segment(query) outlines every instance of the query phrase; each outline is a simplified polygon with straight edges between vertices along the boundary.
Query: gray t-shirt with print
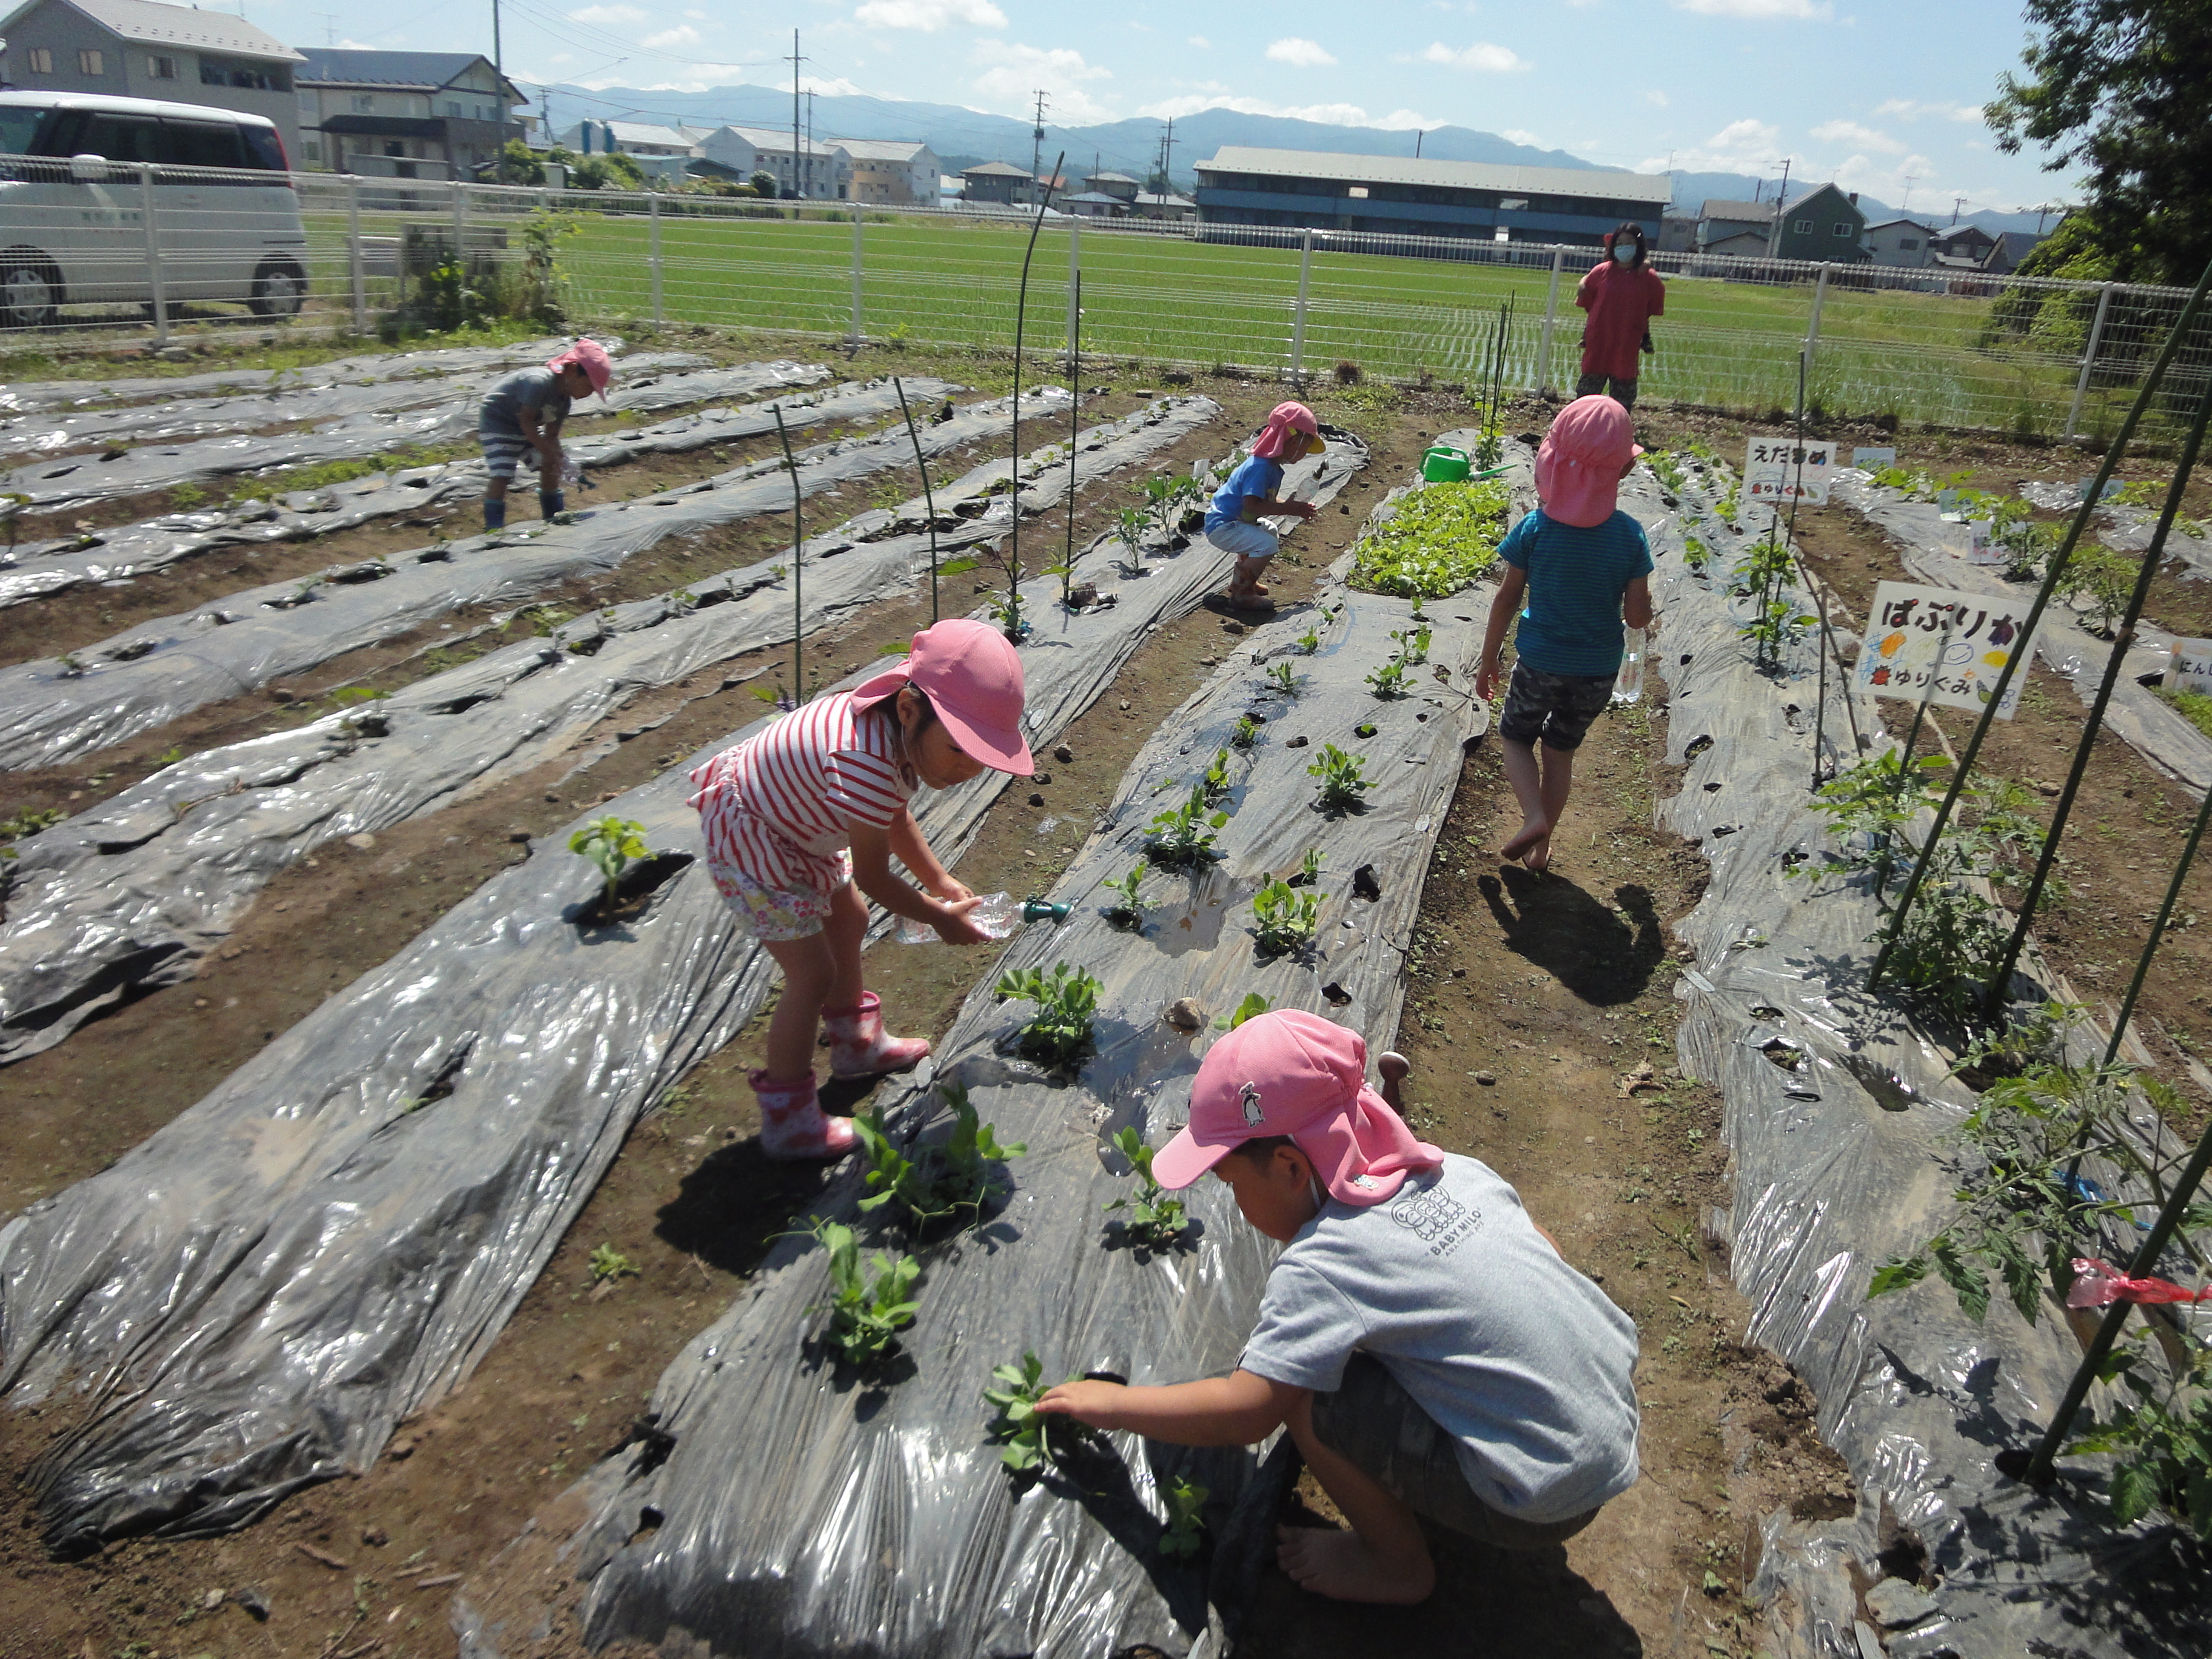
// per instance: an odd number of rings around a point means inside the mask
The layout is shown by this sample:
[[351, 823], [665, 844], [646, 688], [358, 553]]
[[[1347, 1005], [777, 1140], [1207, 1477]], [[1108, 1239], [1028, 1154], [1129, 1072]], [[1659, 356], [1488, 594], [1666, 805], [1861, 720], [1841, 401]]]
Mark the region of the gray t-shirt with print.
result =
[[1349, 1355], [1364, 1351], [1382, 1364], [1417, 1403], [1457, 1440], [1460, 1464], [1474, 1494], [1500, 1513], [1533, 1522], [1567, 1521], [1624, 1492], [1638, 1477], [1638, 1411], [1632, 1378], [1638, 1343], [1634, 1323], [1592, 1282], [1563, 1261], [1535, 1230], [1512, 1186], [1478, 1160], [1448, 1153], [1442, 1169], [1412, 1173], [1391, 1200], [1364, 1208], [1331, 1200], [1285, 1249], [1268, 1277], [1258, 1321], [1240, 1362], [1243, 1369], [1284, 1384], [1329, 1393], [1339, 1387]]
[[479, 429], [520, 433], [519, 412], [526, 409], [533, 412], [542, 427], [551, 428], [564, 421], [571, 408], [571, 399], [560, 387], [558, 377], [552, 370], [541, 367], [520, 370], [501, 380], [487, 392], [480, 404]]

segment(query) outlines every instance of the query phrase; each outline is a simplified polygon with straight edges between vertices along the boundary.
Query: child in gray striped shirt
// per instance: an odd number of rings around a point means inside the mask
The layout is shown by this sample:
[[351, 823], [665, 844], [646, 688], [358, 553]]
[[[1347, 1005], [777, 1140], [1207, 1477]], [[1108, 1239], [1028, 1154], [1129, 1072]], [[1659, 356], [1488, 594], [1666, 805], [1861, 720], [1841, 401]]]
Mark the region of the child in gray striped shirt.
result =
[[489, 474], [483, 506], [485, 531], [491, 532], [505, 527], [507, 489], [526, 449], [537, 452], [541, 515], [548, 520], [564, 509], [559, 433], [574, 400], [595, 391], [603, 394], [612, 374], [605, 349], [590, 339], [581, 339], [543, 367], [519, 371], [491, 386], [480, 404], [478, 437]]

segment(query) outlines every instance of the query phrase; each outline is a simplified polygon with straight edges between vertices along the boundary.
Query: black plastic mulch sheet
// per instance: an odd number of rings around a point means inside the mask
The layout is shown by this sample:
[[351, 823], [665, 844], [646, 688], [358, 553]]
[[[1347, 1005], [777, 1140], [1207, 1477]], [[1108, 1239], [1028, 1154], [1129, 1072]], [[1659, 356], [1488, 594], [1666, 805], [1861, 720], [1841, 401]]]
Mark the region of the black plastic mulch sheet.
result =
[[[364, 411], [297, 430], [264, 435], [250, 433], [46, 458], [0, 474], [0, 492], [29, 496], [26, 512], [51, 513], [201, 481], [271, 468], [361, 459], [408, 446], [450, 443], [474, 437], [482, 392], [500, 376], [496, 374], [448, 382], [426, 406]], [[669, 371], [689, 370], [690, 397], [671, 397], [661, 384], [649, 383], [635, 406], [652, 410], [685, 401], [756, 393], [787, 382], [779, 371], [794, 374], [807, 384], [807, 370], [797, 364], [748, 365], [734, 369], [715, 369], [708, 358], [691, 353], [652, 353], [619, 359], [617, 369], [653, 374], [657, 383]], [[607, 402], [612, 410], [628, 407], [618, 380]]]
[[[529, 346], [470, 354], [475, 361], [436, 367], [422, 363], [368, 379], [359, 374], [216, 398], [176, 397], [132, 406], [63, 407], [40, 414], [0, 417], [0, 456], [44, 455], [118, 443], [174, 442], [187, 438], [413, 408], [457, 398], [480, 397], [483, 389], [505, 374], [543, 362], [568, 343], [549, 339]], [[621, 343], [601, 338], [612, 352]]]
[[[105, 747], [203, 705], [243, 693], [472, 605], [519, 602], [556, 583], [609, 569], [672, 537], [694, 537], [745, 517], [790, 510], [793, 481], [778, 458], [629, 501], [576, 509], [572, 524], [527, 524], [334, 569], [317, 581], [270, 583], [231, 594], [191, 612], [153, 620], [76, 653], [77, 671], [53, 659], [0, 669], [0, 770], [49, 765]], [[902, 423], [890, 432], [817, 444], [797, 453], [797, 481], [807, 495], [913, 462], [913, 447]], [[921, 428], [923, 453], [933, 458], [998, 436], [1007, 424], [1011, 399], [962, 405], [950, 420]], [[1068, 393], [1053, 386], [1024, 393], [1024, 410], [1065, 412]], [[1164, 400], [1161, 408], [1215, 408], [1205, 400]]]
[[[2160, 769], [2200, 792], [2212, 787], [2212, 741], [2138, 678], [2164, 673], [2170, 665], [2169, 647], [2173, 637], [2147, 623], [2140, 628], [2106, 711], [2104, 724]], [[1944, 525], [1936, 505], [1912, 501], [1899, 492], [1846, 474], [1832, 487], [1833, 498], [1856, 509], [1899, 544], [1904, 564], [1913, 580], [1928, 585], [2002, 596], [2025, 610], [2033, 599], [2033, 584], [2008, 582], [1996, 568], [1974, 565], [1950, 545], [1951, 535], [1964, 527]], [[2062, 602], [2053, 602], [2037, 627], [2037, 655], [2069, 681], [2085, 706], [2093, 702], [2110, 658], [2112, 644], [2085, 631]], [[2139, 556], [2149, 539], [2145, 532], [2127, 552]]]
[[[307, 726], [203, 752], [171, 765], [99, 807], [20, 842], [0, 931], [0, 1064], [52, 1048], [102, 1008], [127, 995], [185, 979], [277, 872], [335, 837], [378, 830], [439, 807], [563, 750], [640, 690], [672, 684], [740, 653], [788, 642], [794, 618], [787, 553], [659, 597], [600, 611]], [[801, 573], [806, 633], [911, 587], [927, 566], [929, 538], [908, 527], [927, 512], [920, 498], [896, 510], [875, 509], [806, 544]], [[1143, 461], [1219, 413], [1209, 400], [1190, 400], [1085, 432], [1077, 454], [1079, 486]], [[1004, 519], [961, 517], [963, 503], [982, 501], [1004, 467], [986, 467], [938, 492], [939, 556], [1006, 535]], [[1069, 476], [1061, 445], [1034, 454], [1040, 471], [1022, 501], [1033, 515], [1063, 501]]]
[[[378, 352], [289, 368], [226, 368], [179, 377], [137, 377], [15, 383], [0, 390], [0, 431], [19, 431], [21, 416], [44, 411], [103, 408], [146, 400], [163, 404], [256, 392], [279, 398], [290, 392], [343, 385], [367, 386], [394, 381], [519, 368], [544, 362], [570, 342], [566, 336], [506, 345], [446, 348], [406, 352]], [[624, 347], [620, 337], [601, 334], [593, 336], [614, 353]]]
[[[1676, 929], [1698, 952], [1675, 989], [1686, 1006], [1678, 1040], [1684, 1072], [1719, 1084], [1733, 1164], [1734, 1213], [1714, 1224], [1730, 1237], [1729, 1264], [1753, 1310], [1749, 1336], [1790, 1361], [1814, 1389], [1821, 1436], [1846, 1459], [1859, 1487], [1858, 1511], [1843, 1522], [1798, 1522], [1782, 1511], [1763, 1520], [1765, 1549], [1753, 1590], [1783, 1653], [1858, 1659], [1856, 1587], [1884, 1573], [1877, 1559], [1908, 1531], [1926, 1545], [1937, 1612], [1883, 1638], [1892, 1659], [2016, 1659], [2019, 1655], [2202, 1655], [2212, 1639], [2203, 1598], [2206, 1556], [2162, 1526], [2112, 1530], [2076, 1490], [2041, 1496], [1999, 1475], [1990, 1461], [2002, 1447], [2031, 1445], [2067, 1383], [2081, 1350], [2057, 1316], [2031, 1328], [2001, 1297], [1977, 1327], [1936, 1282], [1869, 1302], [1870, 1273], [1891, 1255], [1917, 1249], [1950, 1218], [1949, 1136], [1975, 1102], [1943, 1054], [1890, 1000], [1863, 991], [1881, 913], [1863, 884], [1787, 876], [1784, 859], [1822, 853], [1826, 825], [1808, 807], [1819, 683], [1809, 654], [1777, 681], [1753, 670], [1723, 574], [1741, 541], [1709, 521], [1693, 531], [1719, 550], [1706, 581], [1687, 573], [1680, 525], [1641, 471], [1622, 488], [1622, 505], [1647, 524], [1659, 566], [1653, 588], [1663, 623], [1650, 658], [1669, 684], [1668, 757], [1688, 769], [1660, 822], [1701, 846], [1712, 871], [1707, 895]], [[1838, 676], [1831, 670], [1824, 725], [1828, 745], [1854, 753]], [[1887, 744], [1871, 705], [1858, 702], [1859, 726], [1876, 745]]]
[[[481, 457], [471, 457], [207, 510], [173, 513], [125, 527], [24, 548], [14, 565], [0, 568], [0, 608], [94, 581], [114, 584], [216, 549], [310, 539], [375, 520], [482, 495], [488, 475]], [[698, 410], [652, 425], [564, 441], [564, 452], [587, 472], [653, 455], [675, 454], [775, 432], [779, 408], [787, 429], [798, 434], [830, 422], [872, 419], [898, 410], [897, 390], [882, 379], [789, 394], [775, 400]], [[909, 401], [940, 399], [963, 388], [931, 378], [915, 378], [904, 383]], [[588, 490], [578, 484], [570, 495], [580, 507], [592, 504]], [[525, 472], [515, 492], [525, 502], [535, 487]]]
[[[1065, 926], [1032, 926], [1012, 942], [1001, 967], [1075, 965], [1102, 981], [1093, 1053], [1073, 1080], [1054, 1079], [1011, 1051], [1029, 1004], [996, 1004], [988, 977], [969, 998], [927, 1079], [891, 1085], [889, 1115], [909, 1139], [941, 1127], [940, 1084], [959, 1084], [1003, 1139], [1028, 1145], [1010, 1168], [1012, 1192], [974, 1232], [921, 1249], [920, 1313], [888, 1382], [844, 1372], [817, 1347], [824, 1259], [804, 1237], [780, 1244], [729, 1312], [691, 1342], [655, 1389], [652, 1457], [625, 1452], [581, 1486], [591, 1517], [556, 1545], [583, 1590], [580, 1616], [591, 1647], [629, 1638], [699, 1655], [1103, 1656], [1146, 1644], [1180, 1656], [1207, 1643], [1205, 1571], [1161, 1556], [1164, 1482], [1184, 1474], [1209, 1487], [1208, 1522], [1218, 1531], [1254, 1467], [1247, 1448], [1197, 1451], [1114, 1435], [1110, 1456], [1050, 1476], [1014, 1501], [980, 1396], [994, 1365], [1036, 1352], [1051, 1379], [1097, 1369], [1148, 1384], [1218, 1373], [1233, 1366], [1252, 1324], [1274, 1249], [1240, 1219], [1224, 1188], [1203, 1182], [1184, 1194], [1198, 1223], [1182, 1249], [1129, 1249], [1106, 1229], [1106, 1205], [1133, 1190], [1111, 1135], [1131, 1126], [1158, 1146], [1182, 1123], [1199, 1058], [1248, 994], [1326, 1015], [1386, 1048], [1401, 1011], [1402, 964], [1434, 841], [1485, 714], [1470, 695], [1488, 592], [1436, 603], [1431, 657], [1404, 701], [1378, 702], [1365, 681], [1409, 624], [1410, 602], [1347, 593], [1333, 580], [1321, 594], [1339, 613], [1299, 607], [1256, 633], [1139, 753], [1103, 822], [1050, 896], [1076, 907]], [[1253, 750], [1231, 750], [1221, 860], [1197, 874], [1151, 872], [1141, 934], [1108, 923], [1100, 884], [1139, 863], [1152, 817], [1186, 795], [1249, 710], [1267, 721]], [[1272, 876], [1294, 873], [1309, 848], [1324, 853], [1319, 934], [1308, 953], [1264, 961], [1251, 938], [1252, 894]], [[1330, 740], [1360, 757], [1371, 784], [1361, 814], [1325, 817], [1309, 769]], [[465, 1601], [455, 1617], [471, 1654], [517, 1653], [535, 1613], [493, 1623]], [[848, 1169], [817, 1212], [874, 1228], [854, 1211], [859, 1171]], [[1205, 1011], [1195, 1034], [1164, 1023], [1165, 1006], [1188, 995]], [[1266, 670], [1285, 661], [1298, 676], [1294, 698], [1273, 689]], [[1355, 896], [1353, 875], [1367, 866], [1379, 883], [1379, 900]], [[1293, 641], [1317, 625], [1322, 643], [1310, 658]]]
[[[743, 732], [579, 818], [276, 1041], [211, 1093], [100, 1174], [35, 1205], [0, 1230], [0, 1390], [19, 1408], [64, 1389], [101, 1403], [81, 1428], [48, 1449], [32, 1477], [49, 1547], [67, 1554], [130, 1533], [206, 1535], [251, 1522], [290, 1491], [370, 1465], [398, 1423], [461, 1382], [489, 1348], [647, 1105], [739, 1030], [766, 994], [772, 963], [732, 929], [702, 867], [688, 771]], [[1044, 744], [1109, 687], [1152, 623], [1188, 610], [1225, 578], [1228, 559], [1201, 541], [1123, 586], [1119, 603], [1071, 614], [1051, 606], [1057, 578], [1028, 585], [1036, 631], [1024, 647], [1031, 739]], [[563, 849], [572, 830], [606, 813], [639, 821], [664, 859], [643, 915], [615, 926], [587, 925], [598, 873]], [[940, 850], [964, 844], [1006, 778], [992, 774], [916, 805], [926, 833]], [[1326, 499], [1365, 462], [1364, 448], [1346, 440], [1291, 473], [1310, 499]], [[1100, 551], [1081, 571], [1106, 586], [1116, 559]]]

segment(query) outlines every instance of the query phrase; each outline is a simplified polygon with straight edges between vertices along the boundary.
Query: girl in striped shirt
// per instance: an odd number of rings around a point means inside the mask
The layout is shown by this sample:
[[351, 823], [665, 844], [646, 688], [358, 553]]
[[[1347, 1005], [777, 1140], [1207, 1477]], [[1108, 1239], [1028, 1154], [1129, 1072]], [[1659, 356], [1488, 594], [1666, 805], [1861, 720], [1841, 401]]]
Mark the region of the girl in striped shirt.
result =
[[[947, 872], [923, 840], [907, 804], [916, 786], [947, 789], [989, 769], [1024, 775], [1035, 769], [1020, 727], [1024, 691], [1019, 658], [1000, 632], [973, 620], [953, 619], [915, 635], [909, 657], [854, 690], [807, 702], [694, 771], [711, 875], [742, 929], [758, 939], [783, 971], [786, 985], [768, 1031], [766, 1065], [750, 1075], [762, 1108], [763, 1151], [788, 1160], [840, 1158], [855, 1144], [851, 1121], [822, 1114], [811, 1063], [817, 1018], [831, 1036], [831, 1075], [848, 1079], [909, 1068], [929, 1053], [927, 1040], [886, 1036], [877, 997], [862, 988], [860, 948], [868, 915], [862, 892], [895, 915], [929, 923], [949, 943], [976, 943], [988, 937], [966, 920], [977, 897]], [[890, 870], [893, 854], [921, 884], [919, 890]]]

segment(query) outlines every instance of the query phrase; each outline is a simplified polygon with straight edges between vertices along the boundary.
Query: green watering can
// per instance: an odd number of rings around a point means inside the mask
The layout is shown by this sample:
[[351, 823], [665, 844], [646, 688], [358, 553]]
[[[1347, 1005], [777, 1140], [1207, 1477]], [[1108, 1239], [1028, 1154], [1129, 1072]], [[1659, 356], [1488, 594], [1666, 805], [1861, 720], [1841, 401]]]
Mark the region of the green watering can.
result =
[[1472, 468], [1471, 459], [1467, 452], [1454, 447], [1437, 444], [1425, 452], [1421, 469], [1422, 478], [1428, 482], [1463, 482], [1469, 478]]

